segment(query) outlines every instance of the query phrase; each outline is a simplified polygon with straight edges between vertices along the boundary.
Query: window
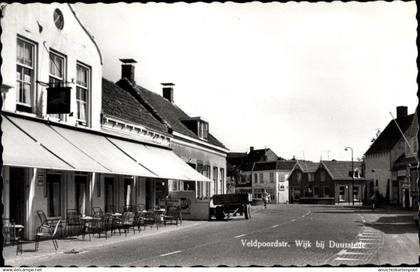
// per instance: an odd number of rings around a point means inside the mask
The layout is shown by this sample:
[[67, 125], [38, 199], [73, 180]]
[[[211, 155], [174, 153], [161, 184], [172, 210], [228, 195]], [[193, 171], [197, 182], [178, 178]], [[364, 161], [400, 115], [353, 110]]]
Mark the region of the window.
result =
[[76, 208], [78, 212], [82, 214], [86, 214], [87, 202], [87, 197], [88, 199], [87, 192], [87, 178], [89, 178], [85, 175], [76, 175], [75, 178], [75, 188], [76, 194], [75, 192], [76, 204]]
[[279, 176], [279, 182], [284, 182], [286, 180], [286, 176], [282, 174], [280, 175]]
[[353, 197], [354, 201], [359, 201], [359, 186], [355, 186], [353, 189]]
[[32, 105], [33, 95], [35, 88], [35, 83], [34, 79], [35, 75], [35, 44], [31, 42], [18, 38], [17, 41], [17, 72], [16, 76], [17, 84], [16, 88], [17, 94], [16, 93], [17, 110], [19, 111], [32, 112]]
[[308, 175], [308, 182], [313, 182], [314, 180], [314, 173], [310, 173], [306, 174]]
[[320, 174], [320, 181], [322, 182], [326, 181], [326, 175], [325, 171], [321, 171]]
[[339, 189], [339, 201], [345, 201], [346, 199], [345, 193], [346, 191], [346, 186], [340, 186]]
[[272, 172], [270, 172], [270, 183], [274, 183], [274, 173]]
[[[65, 68], [66, 66], [65, 61], [65, 57], [53, 51], [50, 51], [50, 55], [49, 82], [50, 87], [58, 87], [63, 86], [63, 85], [65, 81]], [[64, 114], [50, 114], [50, 116], [58, 119], [64, 121], [66, 121], [66, 115]]]
[[259, 176], [260, 183], [264, 183], [263, 177], [263, 173], [260, 173]]
[[87, 126], [88, 122], [89, 111], [90, 83], [90, 69], [87, 67], [78, 63], [77, 66], [76, 94], [77, 112], [77, 120], [79, 124]]
[[225, 175], [224, 168], [220, 168], [220, 179], [221, 189], [221, 193], [225, 193], [225, 187], [226, 189], [225, 180]]
[[208, 134], [209, 126], [207, 122], [199, 121], [199, 123], [198, 136], [203, 139], [208, 139]]
[[297, 183], [300, 184], [302, 177], [302, 176], [301, 172], [297, 172], [296, 177]]
[[213, 167], [213, 173], [214, 189], [214, 194], [218, 194], [220, 190], [220, 184], [218, 180], [218, 169], [217, 167]]
[[59, 9], [55, 9], [53, 16], [54, 22], [56, 26], [59, 30], [62, 30], [64, 26], [64, 18], [62, 13]]
[[258, 183], [258, 175], [256, 172], [254, 175], [254, 183]]

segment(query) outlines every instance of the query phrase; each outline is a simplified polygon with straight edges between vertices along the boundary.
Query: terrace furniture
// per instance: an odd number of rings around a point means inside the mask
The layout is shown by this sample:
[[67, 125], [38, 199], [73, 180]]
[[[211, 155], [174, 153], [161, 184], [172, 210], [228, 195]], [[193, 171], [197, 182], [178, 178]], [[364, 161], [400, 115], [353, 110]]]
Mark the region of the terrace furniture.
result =
[[96, 217], [100, 217], [103, 216], [104, 213], [103, 212], [101, 208], [99, 207], [92, 207], [92, 216]]
[[142, 213], [144, 224], [145, 226], [150, 225], [151, 229], [153, 226], [156, 222], [156, 216], [154, 212], [155, 211], [150, 210], [148, 211], [143, 211]]
[[63, 220], [59, 217], [53, 217], [47, 218], [47, 217], [44, 212], [45, 211], [39, 210], [36, 211], [36, 212], [40, 220], [41, 224], [38, 228], [42, 227], [51, 228], [55, 228], [57, 225], [60, 230], [61, 236], [63, 236], [63, 226], [61, 223]]
[[121, 229], [124, 229], [124, 232], [126, 236], [129, 231], [130, 228], [132, 228], [135, 235], [135, 230], [134, 213], [132, 212], [124, 212], [121, 218], [121, 219], [117, 224], [119, 231], [121, 231]]
[[36, 233], [35, 246], [35, 251], [37, 251], [39, 247], [39, 242], [41, 237], [47, 237], [51, 239], [55, 249], [56, 250], [59, 248], [58, 243], [55, 237], [56, 237], [57, 231], [58, 229], [61, 225], [61, 220], [58, 220], [55, 225], [54, 227], [51, 225], [43, 225], [39, 226]]
[[69, 235], [69, 230], [73, 229], [72, 228], [72, 227], [76, 227], [78, 230], [78, 234], [82, 232], [84, 226], [82, 221], [81, 219], [82, 215], [75, 209], [67, 209], [66, 213], [66, 217], [67, 221], [66, 224], [66, 235]]
[[12, 243], [16, 244], [16, 254], [17, 256], [19, 252], [23, 255], [22, 240], [22, 232], [24, 228], [24, 226], [17, 224], [15, 224], [14, 220], [6, 218], [3, 218], [2, 223], [3, 223], [3, 227], [2, 231], [4, 239], [4, 244], [8, 243], [12, 244]]

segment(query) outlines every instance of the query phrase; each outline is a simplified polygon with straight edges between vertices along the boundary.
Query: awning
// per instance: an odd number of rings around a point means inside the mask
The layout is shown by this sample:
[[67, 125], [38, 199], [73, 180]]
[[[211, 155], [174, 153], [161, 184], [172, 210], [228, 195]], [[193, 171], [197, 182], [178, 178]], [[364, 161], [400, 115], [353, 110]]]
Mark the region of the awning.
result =
[[12, 123], [6, 118], [3, 115], [1, 127], [3, 133], [2, 137], [3, 153], [3, 165], [22, 167], [28, 167], [63, 170], [75, 170], [71, 166], [66, 163], [42, 146]]
[[43, 123], [28, 120], [14, 117], [6, 117], [8, 118], [24, 131], [63, 160], [74, 168], [71, 170], [88, 172], [111, 173], [110, 170], [101, 165], [78, 148], [65, 138], [61, 136], [48, 125]]
[[129, 156], [148, 169], [157, 174], [160, 178], [181, 180], [202, 181], [211, 182], [211, 180], [196, 171], [179, 157], [170, 150], [166, 149], [123, 140], [110, 137], [107, 137], [108, 139]]
[[78, 130], [70, 129], [52, 125], [51, 128], [70, 142], [84, 153], [111, 172], [117, 174], [131, 175], [135, 176], [152, 177], [157, 178], [158, 176], [145, 168], [130, 158], [109, 141], [106, 137], [88, 132], [83, 132]]

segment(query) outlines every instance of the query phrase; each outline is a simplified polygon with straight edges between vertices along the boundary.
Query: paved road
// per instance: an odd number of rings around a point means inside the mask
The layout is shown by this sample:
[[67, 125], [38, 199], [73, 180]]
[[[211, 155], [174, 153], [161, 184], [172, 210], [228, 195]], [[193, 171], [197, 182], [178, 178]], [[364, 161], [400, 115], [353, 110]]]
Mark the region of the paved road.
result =
[[[251, 220], [236, 218], [229, 221], [218, 221], [204, 222], [195, 226], [180, 229], [175, 232], [170, 232], [93, 249], [74, 255], [58, 255], [41, 261], [34, 260], [24, 265], [35, 266], [43, 265], [50, 266], [60, 265], [67, 266], [73, 265], [84, 266], [94, 265], [99, 266], [193, 266], [197, 265], [212, 266], [222, 265], [237, 266], [261, 265], [265, 266], [278, 265], [322, 265], [326, 264], [337, 265], [379, 264], [390, 263], [390, 256], [395, 258], [395, 253], [387, 251], [396, 246], [400, 246], [405, 252], [401, 252], [395, 262], [413, 264], [417, 263], [418, 244], [412, 243], [408, 246], [409, 241], [402, 240], [400, 245], [393, 245], [392, 239], [400, 240], [407, 233], [411, 235], [417, 231], [415, 225], [405, 215], [366, 210], [360, 210], [334, 206], [288, 205], [273, 205], [266, 209], [257, 208]], [[344, 248], [351, 242], [354, 248]]]

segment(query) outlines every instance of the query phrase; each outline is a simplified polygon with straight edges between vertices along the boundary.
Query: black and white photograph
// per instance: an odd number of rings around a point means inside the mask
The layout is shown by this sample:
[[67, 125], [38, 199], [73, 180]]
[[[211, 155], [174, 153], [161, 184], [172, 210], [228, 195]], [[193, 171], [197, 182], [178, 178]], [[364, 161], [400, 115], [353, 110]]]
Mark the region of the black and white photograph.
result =
[[406, 271], [416, 271], [419, 260], [419, 166], [417, 57], [417, 7], [415, 1], [327, 2], [291, 2], [234, 2], [56, 3], [0, 2], [1, 30], [1, 167], [2, 255], [0, 262], [2, 271], [39, 271], [55, 268], [121, 267], [134, 269], [170, 267], [184, 269], [195, 267], [223, 269], [227, 267], [287, 267], [299, 270], [328, 266], [335, 270], [350, 266], [379, 272], [378, 267], [405, 267]]

